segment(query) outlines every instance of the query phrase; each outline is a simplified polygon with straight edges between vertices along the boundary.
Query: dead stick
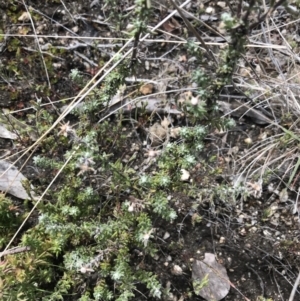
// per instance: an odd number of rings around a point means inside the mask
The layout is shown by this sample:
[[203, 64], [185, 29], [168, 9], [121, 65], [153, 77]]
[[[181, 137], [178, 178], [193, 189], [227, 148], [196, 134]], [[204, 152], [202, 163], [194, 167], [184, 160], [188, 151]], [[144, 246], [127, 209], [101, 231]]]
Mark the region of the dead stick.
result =
[[11, 249], [5, 251], [1, 253], [1, 256], [9, 255], [19, 253], [25, 252], [30, 250], [30, 247], [26, 246], [24, 247], [18, 247]]

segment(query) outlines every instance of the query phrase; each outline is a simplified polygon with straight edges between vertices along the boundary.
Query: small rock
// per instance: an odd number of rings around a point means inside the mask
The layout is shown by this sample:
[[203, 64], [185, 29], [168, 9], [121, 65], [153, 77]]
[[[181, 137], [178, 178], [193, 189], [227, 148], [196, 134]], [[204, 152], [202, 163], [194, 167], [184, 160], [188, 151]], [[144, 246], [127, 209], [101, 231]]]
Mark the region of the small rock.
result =
[[228, 293], [230, 289], [230, 281], [228, 277], [226, 269], [221, 264], [216, 261], [214, 254], [209, 253], [205, 253], [205, 259], [202, 261], [196, 260], [193, 264], [192, 271], [193, 285], [195, 293], [203, 298], [208, 301], [218, 301], [224, 298]]
[[173, 275], [182, 275], [183, 272], [181, 267], [178, 265], [174, 265], [171, 272], [172, 272]]
[[169, 232], [165, 232], [165, 233], [163, 237], [164, 240], [168, 239], [170, 237], [170, 233]]
[[220, 237], [219, 243], [222, 244], [226, 243], [225, 242], [225, 237]]

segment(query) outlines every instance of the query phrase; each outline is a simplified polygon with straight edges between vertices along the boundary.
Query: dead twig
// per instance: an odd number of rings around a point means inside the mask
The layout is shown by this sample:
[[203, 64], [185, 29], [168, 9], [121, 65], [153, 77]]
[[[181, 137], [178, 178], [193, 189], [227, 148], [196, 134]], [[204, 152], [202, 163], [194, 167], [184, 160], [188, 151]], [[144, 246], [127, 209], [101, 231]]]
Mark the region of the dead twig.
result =
[[298, 284], [299, 286], [300, 278], [300, 270], [297, 277], [297, 278], [295, 282], [291, 293], [289, 299], [289, 301], [293, 301], [294, 299], [295, 294], [297, 290]]
[[30, 250], [30, 247], [28, 246], [24, 246], [26, 247], [17, 247], [4, 251], [1, 253], [1, 258], [2, 256], [11, 255], [13, 254], [25, 252]]

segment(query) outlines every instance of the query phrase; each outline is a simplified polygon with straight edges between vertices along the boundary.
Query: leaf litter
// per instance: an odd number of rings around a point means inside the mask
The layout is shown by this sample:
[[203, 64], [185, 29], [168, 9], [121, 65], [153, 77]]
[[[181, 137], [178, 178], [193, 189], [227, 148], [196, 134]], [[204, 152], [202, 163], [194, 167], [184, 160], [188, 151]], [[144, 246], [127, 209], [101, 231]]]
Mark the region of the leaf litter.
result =
[[8, 162], [3, 160], [0, 160], [0, 190], [6, 193], [6, 192], [18, 198], [25, 200], [27, 199], [27, 200], [32, 198], [27, 192], [23, 185], [24, 182], [28, 181], [27, 179], [15, 166]]

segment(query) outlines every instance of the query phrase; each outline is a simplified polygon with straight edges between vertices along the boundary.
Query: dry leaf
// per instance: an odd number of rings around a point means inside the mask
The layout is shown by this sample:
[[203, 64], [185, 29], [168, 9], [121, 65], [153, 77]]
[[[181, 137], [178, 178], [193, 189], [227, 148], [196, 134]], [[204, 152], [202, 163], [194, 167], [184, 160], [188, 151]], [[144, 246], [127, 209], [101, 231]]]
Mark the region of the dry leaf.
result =
[[156, 146], [162, 144], [167, 135], [167, 129], [163, 127], [163, 126], [158, 123], [156, 123], [150, 127], [149, 130], [150, 137], [151, 143], [151, 145]]
[[179, 62], [186, 62], [187, 60], [187, 59], [186, 55], [182, 55], [180, 56], [179, 57]]
[[171, 128], [170, 133], [170, 137], [174, 138], [178, 138], [180, 135], [181, 127], [177, 127], [175, 128]]
[[246, 77], [251, 78], [251, 69], [246, 67], [241, 67], [239, 71], [239, 73], [242, 77]]
[[152, 94], [153, 90], [153, 85], [149, 83], [147, 83], [140, 87], [139, 91], [144, 95]]
[[18, 19], [18, 21], [24, 21], [25, 22], [30, 20], [30, 16], [29, 12], [23, 12], [22, 14]]
[[170, 123], [169, 119], [166, 117], [164, 117], [164, 118], [161, 122], [162, 127], [166, 129], [169, 127]]
[[[195, 294], [200, 296], [208, 301], [218, 301], [224, 298], [228, 293], [230, 289], [230, 281], [228, 277], [226, 269], [220, 264], [216, 260], [214, 254], [209, 253], [205, 253], [205, 259], [202, 261], [197, 260], [193, 262], [192, 273], [193, 285]], [[207, 280], [206, 284], [202, 288], [201, 285], [206, 280]]]
[[166, 32], [175, 34], [180, 32], [180, 29], [181, 27], [177, 20], [174, 18], [170, 18], [168, 21], [164, 22], [162, 26], [163, 28]]
[[228, 153], [228, 155], [236, 155], [239, 151], [239, 147], [237, 146], [233, 146], [235, 147], [229, 148]]
[[191, 91], [186, 91], [188, 92], [181, 93], [179, 97], [178, 102], [182, 104], [190, 101], [191, 97], [193, 96]]
[[129, 196], [129, 201], [128, 199], [129, 203], [128, 210], [130, 212], [139, 212], [143, 210], [145, 208], [144, 201], [136, 198], [133, 196]]
[[224, 21], [221, 21], [219, 24], [218, 28], [217, 26], [218, 31], [222, 34], [225, 34], [226, 32], [226, 27]]
[[247, 188], [250, 195], [254, 196], [256, 198], [260, 198], [262, 195], [262, 180], [260, 179], [259, 181], [255, 182], [247, 182], [246, 185], [247, 183]]
[[[0, 190], [1, 190], [21, 199], [31, 199], [29, 195], [27, 193], [22, 184], [22, 182], [27, 180], [22, 173], [19, 172], [17, 168], [13, 165], [3, 160], [0, 160]], [[9, 168], [8, 172], [6, 170]]]
[[14, 133], [8, 130], [2, 125], [0, 125], [0, 136], [1, 138], [10, 139], [17, 139], [17, 135]]
[[283, 202], [287, 202], [289, 197], [288, 194], [287, 188], [285, 188], [281, 190], [279, 194], [279, 201], [283, 203]]
[[26, 130], [27, 135], [29, 136], [31, 140], [35, 141], [38, 139], [39, 135], [36, 129], [35, 128], [30, 126], [25, 123], [22, 122], [16, 118], [12, 116], [12, 115], [8, 109], [4, 109], [2, 110], [4, 114], [1, 116], [5, 116], [5, 118], [0, 116], [0, 120], [2, 124], [6, 124], [8, 118], [9, 122], [17, 132]]

